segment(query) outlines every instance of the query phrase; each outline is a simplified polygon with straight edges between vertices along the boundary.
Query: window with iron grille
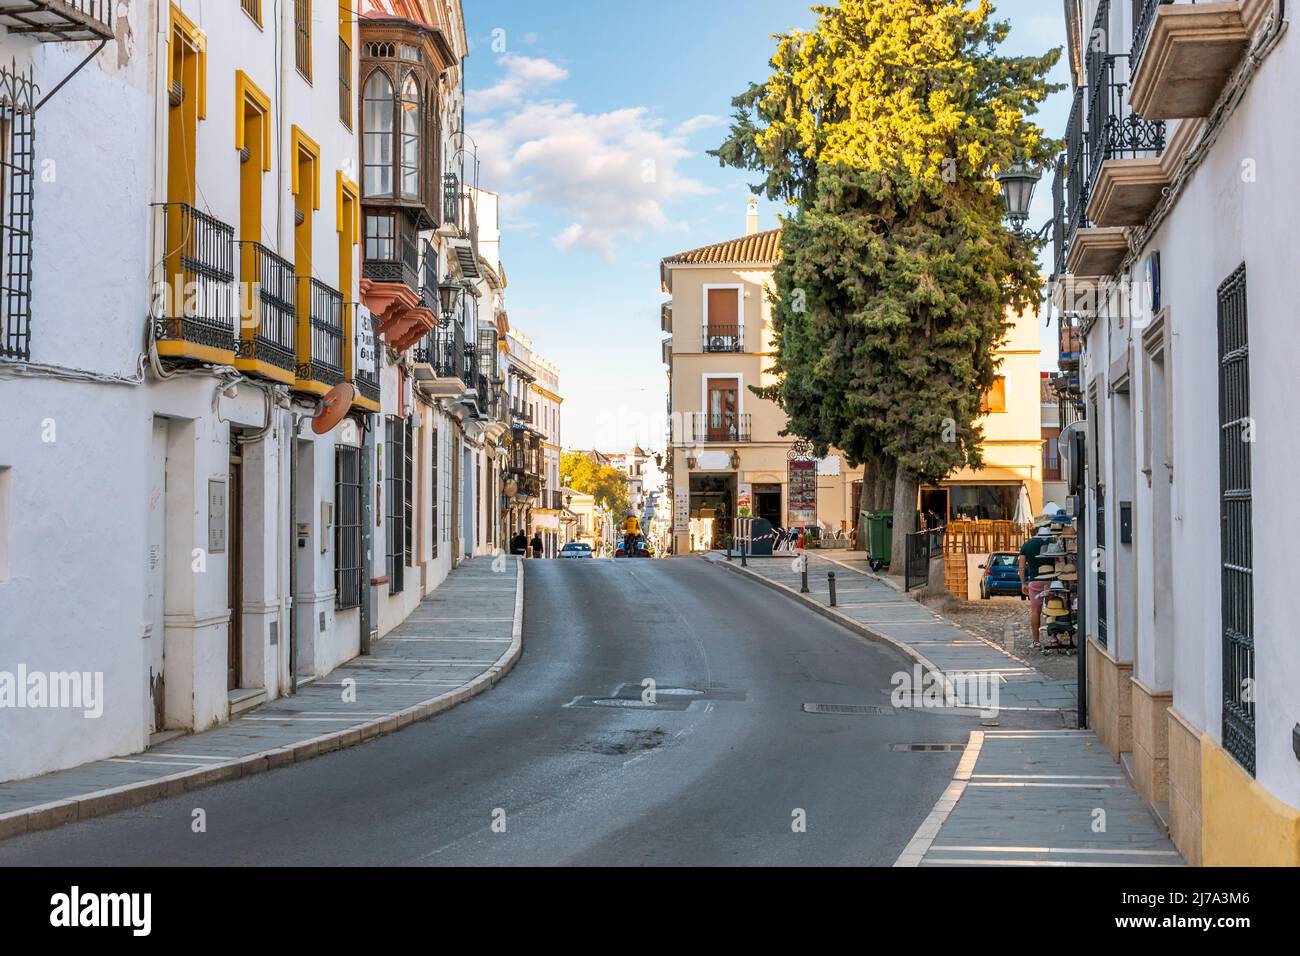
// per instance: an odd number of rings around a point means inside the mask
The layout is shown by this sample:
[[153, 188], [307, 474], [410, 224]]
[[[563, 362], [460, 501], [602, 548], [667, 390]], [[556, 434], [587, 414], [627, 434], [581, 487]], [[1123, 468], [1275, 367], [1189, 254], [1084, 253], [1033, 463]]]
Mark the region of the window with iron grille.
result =
[[438, 507], [440, 492], [438, 480], [439, 470], [439, 460], [441, 449], [439, 439], [439, 432], [435, 423], [431, 430], [431, 472], [430, 491], [431, 513], [430, 536], [432, 540], [431, 551], [431, 557], [437, 559], [439, 551], [439, 511]]
[[1251, 445], [1254, 436], [1250, 412], [1246, 269], [1243, 263], [1218, 289], [1219, 410], [1222, 625], [1223, 746], [1252, 776], [1256, 773], [1253, 615], [1252, 502]]
[[31, 317], [30, 298], [32, 255], [32, 207], [34, 184], [34, 109], [35, 87], [31, 75], [0, 68], [0, 357], [30, 360]]
[[260, 25], [262, 24], [261, 15], [261, 0], [241, 0], [241, 6], [244, 12]]
[[403, 544], [404, 536], [405, 491], [404, 486], [405, 437], [406, 431], [404, 422], [395, 415], [386, 418], [385, 467], [384, 483], [385, 491], [386, 558], [390, 594], [400, 593], [404, 586], [405, 551]]
[[361, 580], [362, 547], [360, 449], [348, 446], [337, 446], [336, 451], [335, 515], [335, 575], [336, 609], [344, 609], [360, 606], [362, 593]]
[[403, 486], [403, 508], [402, 512], [403, 534], [403, 550], [406, 564], [411, 565], [415, 563], [413, 547], [414, 487], [413, 461], [414, 457], [414, 435], [412, 426], [408, 420], [404, 427], [402, 468]]
[[296, 65], [297, 69], [304, 78], [310, 82], [312, 78], [311, 31], [312, 0], [295, 0], [295, 43]]

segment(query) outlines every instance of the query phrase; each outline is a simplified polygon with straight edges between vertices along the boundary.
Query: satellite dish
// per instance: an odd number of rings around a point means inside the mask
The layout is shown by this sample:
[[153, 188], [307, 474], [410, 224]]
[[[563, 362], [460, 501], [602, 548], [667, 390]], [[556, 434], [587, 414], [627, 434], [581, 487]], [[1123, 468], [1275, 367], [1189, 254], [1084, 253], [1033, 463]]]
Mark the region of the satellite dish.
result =
[[347, 414], [355, 398], [356, 393], [353, 384], [344, 381], [330, 389], [322, 398], [320, 411], [311, 420], [313, 432], [319, 435], [326, 434], [339, 424]]

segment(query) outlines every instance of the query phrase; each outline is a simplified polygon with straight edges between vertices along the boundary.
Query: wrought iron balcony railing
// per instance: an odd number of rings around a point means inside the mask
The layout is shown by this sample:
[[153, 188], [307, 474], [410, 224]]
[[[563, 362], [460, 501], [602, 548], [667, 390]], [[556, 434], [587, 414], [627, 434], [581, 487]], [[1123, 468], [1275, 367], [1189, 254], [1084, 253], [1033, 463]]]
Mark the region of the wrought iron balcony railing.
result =
[[422, 292], [421, 275], [419, 266], [418, 243], [407, 229], [399, 229], [399, 235], [395, 241], [397, 245], [397, 255], [393, 258], [367, 257], [362, 264], [362, 273], [364, 277], [376, 282], [402, 283], [418, 294]]
[[1157, 11], [1160, 6], [1174, 2], [1174, 0], [1134, 0], [1134, 27], [1130, 51], [1132, 71], [1136, 71], [1144, 53], [1147, 40], [1157, 15]]
[[443, 178], [443, 224], [455, 226], [459, 230], [461, 223], [461, 193], [459, 177], [453, 172], [447, 172]]
[[719, 414], [711, 413], [692, 413], [692, 440], [696, 442], [747, 442], [751, 440], [750, 420], [751, 416], [747, 413], [742, 414], [730, 413]]
[[0, 24], [12, 33], [30, 36], [40, 42], [65, 42], [83, 40], [106, 40], [114, 38], [113, 13], [117, 0], [0, 0]]
[[1053, 166], [1054, 174], [1051, 187], [1053, 204], [1051, 237], [1052, 243], [1052, 279], [1064, 273], [1065, 254], [1067, 247], [1067, 219], [1065, 203], [1066, 177], [1066, 158], [1064, 152], [1057, 157]]
[[240, 242], [243, 326], [237, 358], [261, 361], [293, 372], [296, 368], [295, 330], [297, 310], [297, 283], [292, 264], [260, 243], [251, 241]]
[[744, 350], [743, 341], [743, 331], [739, 325], [729, 325], [705, 324], [702, 328], [702, 352], [740, 352]]
[[183, 342], [227, 352], [235, 352], [238, 331], [234, 260], [234, 229], [225, 223], [184, 203], [169, 203], [158, 206], [164, 240], [163, 281], [158, 291], [161, 300], [154, 331], [156, 340]]
[[300, 278], [299, 294], [308, 294], [310, 309], [310, 351], [301, 355], [296, 373], [298, 380], [318, 382], [330, 386], [340, 383], [344, 378], [342, 354], [343, 332], [343, 298], [340, 292], [313, 278]]
[[1102, 164], [1109, 160], [1159, 156], [1165, 146], [1165, 123], [1159, 120], [1149, 121], [1132, 112], [1128, 106], [1129, 56], [1124, 54], [1096, 55], [1090, 74], [1087, 140], [1088, 168], [1088, 188], [1095, 186]]

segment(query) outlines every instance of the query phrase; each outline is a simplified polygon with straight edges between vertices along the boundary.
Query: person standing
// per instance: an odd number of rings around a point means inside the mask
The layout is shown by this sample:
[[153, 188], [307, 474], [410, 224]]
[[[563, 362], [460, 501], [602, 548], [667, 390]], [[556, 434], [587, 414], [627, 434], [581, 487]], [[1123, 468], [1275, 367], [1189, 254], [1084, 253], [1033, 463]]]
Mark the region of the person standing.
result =
[[1036, 534], [1021, 546], [1018, 562], [1023, 594], [1028, 597], [1030, 606], [1031, 641], [1034, 649], [1041, 649], [1039, 634], [1043, 593], [1048, 583], [1044, 580], [1035, 580], [1045, 566], [1051, 566], [1051, 560], [1038, 557], [1053, 536], [1050, 527], [1045, 525], [1038, 530]]
[[528, 547], [528, 542], [526, 534], [520, 528], [512, 538], [510, 552], [513, 555], [526, 556]]
[[532, 551], [532, 558], [542, 558], [544, 546], [540, 533], [535, 531], [530, 543]]

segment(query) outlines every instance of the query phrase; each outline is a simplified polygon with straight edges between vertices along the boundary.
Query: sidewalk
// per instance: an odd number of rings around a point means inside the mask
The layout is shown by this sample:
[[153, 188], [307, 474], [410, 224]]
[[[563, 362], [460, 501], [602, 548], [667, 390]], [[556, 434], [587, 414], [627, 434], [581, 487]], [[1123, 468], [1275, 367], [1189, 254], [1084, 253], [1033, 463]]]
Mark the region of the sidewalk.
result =
[[[748, 567], [741, 569], [738, 557], [728, 562], [723, 552], [711, 552], [707, 559], [748, 575], [810, 604], [816, 610], [872, 639], [891, 644], [930, 670], [999, 682], [999, 707], [1004, 710], [1061, 712], [1071, 718], [1077, 706], [1076, 682], [1050, 679], [1007, 651], [951, 623], [866, 570], [809, 551], [808, 556], [809, 595], [799, 595], [800, 574], [795, 568], [795, 554], [748, 559]], [[836, 572], [837, 605], [829, 607], [828, 571]]]
[[1123, 774], [1090, 730], [1002, 730], [973, 731], [954, 779], [894, 866], [1182, 866], [1182, 858]]
[[[1091, 731], [1067, 729], [1015, 729], [1009, 727], [972, 732], [953, 780], [894, 866], [1147, 866], [1182, 865], [1182, 858], [1123, 773]], [[1076, 683], [1049, 679], [1003, 649], [951, 623], [861, 566], [849, 554], [837, 560], [808, 552], [809, 594], [799, 595], [800, 577], [792, 555], [749, 559], [747, 568], [715, 551], [708, 559], [788, 594], [867, 637], [893, 645], [924, 666], [948, 673], [983, 674], [1000, 681], [1000, 711], [1059, 711], [1064, 721], [1073, 722], [1076, 708]], [[836, 571], [837, 606], [830, 608], [827, 571]]]
[[[370, 656], [355, 658], [321, 678], [298, 689], [297, 695], [264, 703], [213, 729], [172, 739], [140, 753], [97, 761], [37, 777], [0, 784], [0, 839], [124, 809], [212, 784], [244, 777], [352, 745], [388, 733], [449, 708], [491, 687], [513, 666], [522, 649], [523, 568], [520, 559], [508, 557], [504, 572], [492, 571], [493, 559], [477, 559], [461, 566], [425, 598], [405, 622], [373, 644]], [[355, 681], [355, 703], [343, 702], [345, 681]]]

